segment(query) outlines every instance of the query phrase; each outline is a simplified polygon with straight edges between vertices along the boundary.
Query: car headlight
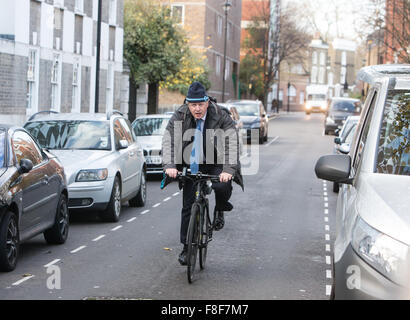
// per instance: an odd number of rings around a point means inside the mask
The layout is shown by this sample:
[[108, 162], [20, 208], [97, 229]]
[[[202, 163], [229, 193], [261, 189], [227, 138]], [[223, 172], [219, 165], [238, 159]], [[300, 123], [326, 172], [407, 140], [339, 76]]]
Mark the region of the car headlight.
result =
[[320, 107], [321, 107], [321, 110], [326, 110], [327, 108], [327, 104], [326, 103], [322, 103]]
[[335, 124], [335, 122], [331, 117], [327, 117], [326, 119], [326, 123], [329, 124]]
[[310, 103], [306, 103], [305, 106], [306, 109], [309, 110], [310, 110], [312, 106], [311, 105]]
[[408, 284], [408, 259], [409, 247], [406, 245], [374, 229], [358, 216], [353, 229], [352, 238], [352, 245], [357, 254], [363, 258], [368, 263], [379, 272], [397, 284]]
[[105, 167], [104, 169], [92, 169], [82, 170], [77, 174], [76, 181], [79, 182], [95, 181], [99, 181], [106, 180], [108, 176], [108, 171]]

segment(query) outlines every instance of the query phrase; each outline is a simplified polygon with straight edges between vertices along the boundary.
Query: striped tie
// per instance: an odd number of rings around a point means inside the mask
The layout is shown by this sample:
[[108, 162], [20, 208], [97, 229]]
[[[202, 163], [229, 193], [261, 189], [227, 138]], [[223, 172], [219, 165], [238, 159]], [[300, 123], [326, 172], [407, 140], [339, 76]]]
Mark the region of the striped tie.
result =
[[202, 135], [201, 124], [203, 120], [198, 118], [197, 122], [194, 139], [193, 148], [191, 153], [190, 162], [190, 166], [191, 172], [192, 174], [196, 174], [199, 170], [199, 166], [200, 156], [202, 148], [201, 149], [202, 141]]

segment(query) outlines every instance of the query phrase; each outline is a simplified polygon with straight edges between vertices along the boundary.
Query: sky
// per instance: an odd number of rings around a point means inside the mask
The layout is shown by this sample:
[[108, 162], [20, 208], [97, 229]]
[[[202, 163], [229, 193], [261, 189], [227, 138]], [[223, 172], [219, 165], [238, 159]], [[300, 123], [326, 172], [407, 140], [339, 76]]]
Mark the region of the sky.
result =
[[[302, 6], [307, 6], [313, 15], [313, 20], [324, 35], [327, 31], [332, 38], [337, 37], [338, 32], [340, 37], [352, 40], [360, 41], [359, 36], [355, 29], [358, 29], [358, 23], [360, 19], [369, 7], [368, 2], [370, 0], [282, 0], [282, 4], [284, 7], [287, 2], [295, 3], [301, 10], [296, 12], [297, 15], [307, 15], [308, 10], [304, 10]], [[336, 20], [336, 11], [337, 13], [338, 17]]]

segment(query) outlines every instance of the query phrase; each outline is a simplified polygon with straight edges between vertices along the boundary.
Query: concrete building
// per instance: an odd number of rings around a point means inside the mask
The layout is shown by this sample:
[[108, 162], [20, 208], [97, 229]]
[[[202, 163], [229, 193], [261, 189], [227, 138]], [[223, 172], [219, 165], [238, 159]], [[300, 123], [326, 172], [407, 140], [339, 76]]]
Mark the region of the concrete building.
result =
[[[98, 0], [0, 0], [0, 82], [0, 122], [21, 124], [31, 115], [38, 111], [51, 110], [62, 112], [94, 112], [95, 96], [95, 88]], [[124, 32], [123, 13], [123, 0], [102, 0], [101, 53], [99, 88], [99, 112], [115, 109], [128, 113], [128, 74], [123, 69], [123, 36]]]
[[[225, 79], [225, 100], [233, 99], [237, 98], [240, 52], [241, 21], [242, 9], [242, 0], [232, 0], [228, 1], [220, 0], [161, 0], [162, 3], [170, 6], [172, 15], [178, 17], [180, 25], [184, 28], [189, 36], [189, 43], [192, 49], [203, 51], [207, 58], [210, 70], [209, 79], [211, 83], [211, 87], [207, 92], [214, 97], [220, 102], [222, 101], [223, 76]], [[175, 104], [180, 105], [183, 101], [183, 96], [179, 94], [163, 92], [160, 95], [160, 107], [167, 108]], [[231, 6], [228, 12], [226, 66], [225, 73], [223, 69], [224, 59], [225, 19], [225, 14], [223, 6], [224, 2], [230, 2]]]

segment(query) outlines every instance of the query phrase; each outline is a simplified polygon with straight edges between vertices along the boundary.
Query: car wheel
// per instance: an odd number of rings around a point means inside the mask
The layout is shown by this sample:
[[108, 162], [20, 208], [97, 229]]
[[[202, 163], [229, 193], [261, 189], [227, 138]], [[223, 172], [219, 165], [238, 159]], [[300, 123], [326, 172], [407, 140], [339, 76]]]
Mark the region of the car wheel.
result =
[[310, 112], [306, 112], [306, 115], [310, 115]]
[[129, 205], [132, 207], [141, 207], [145, 206], [146, 198], [146, 174], [145, 170], [144, 170], [141, 175], [140, 188], [138, 193], [135, 197], [130, 200], [129, 201]]
[[119, 219], [121, 211], [121, 191], [120, 178], [116, 175], [113, 185], [113, 187], [109, 203], [107, 209], [100, 215], [103, 221], [110, 222], [115, 222], [119, 221]]
[[11, 212], [7, 211], [3, 218], [1, 222], [0, 229], [0, 271], [6, 271], [6, 272], [14, 270], [16, 266], [19, 250], [19, 233], [17, 220], [15, 215]]
[[64, 244], [68, 236], [69, 226], [69, 213], [67, 199], [65, 195], [61, 194], [56, 210], [55, 221], [53, 226], [49, 229], [44, 232], [44, 237], [47, 243], [52, 244]]
[[339, 183], [333, 182], [333, 192], [338, 193], [339, 191]]

